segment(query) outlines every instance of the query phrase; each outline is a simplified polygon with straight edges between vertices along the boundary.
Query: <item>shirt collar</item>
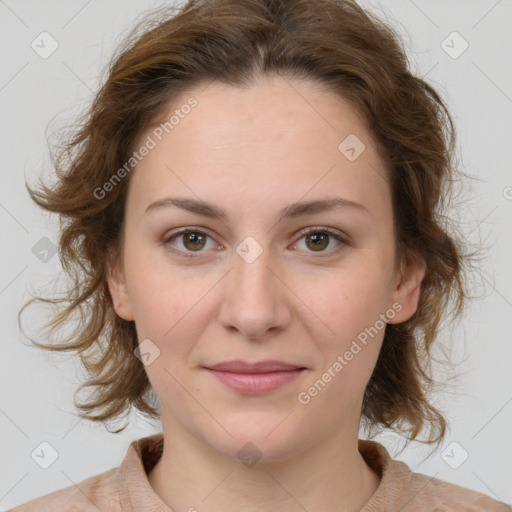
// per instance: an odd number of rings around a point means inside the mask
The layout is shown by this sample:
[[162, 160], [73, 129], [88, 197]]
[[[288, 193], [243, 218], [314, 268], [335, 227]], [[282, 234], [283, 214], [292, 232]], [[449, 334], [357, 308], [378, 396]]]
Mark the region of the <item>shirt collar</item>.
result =
[[[123, 510], [130, 512], [172, 512], [156, 493], [151, 486], [147, 475], [160, 459], [163, 452], [163, 433], [159, 433], [136, 440], [131, 443], [119, 468], [120, 498]], [[381, 478], [380, 485], [361, 512], [373, 512], [382, 509], [382, 503], [391, 506], [399, 497], [410, 478], [411, 472], [406, 464], [397, 460], [393, 460], [385, 447], [376, 441], [358, 439], [358, 446], [359, 451], [367, 463]]]

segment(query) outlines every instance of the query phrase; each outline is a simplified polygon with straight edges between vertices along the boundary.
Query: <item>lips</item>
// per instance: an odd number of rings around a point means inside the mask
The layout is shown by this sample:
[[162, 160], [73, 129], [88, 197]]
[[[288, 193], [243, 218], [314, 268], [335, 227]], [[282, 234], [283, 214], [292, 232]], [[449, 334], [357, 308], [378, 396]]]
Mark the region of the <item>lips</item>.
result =
[[211, 366], [207, 366], [208, 369], [233, 373], [250, 374], [256, 374], [287, 371], [292, 371], [305, 368], [304, 367], [284, 362], [273, 360], [269, 360], [252, 363], [239, 360], [234, 360], [232, 361], [222, 362]]
[[226, 386], [240, 394], [247, 395], [260, 395], [273, 392], [291, 382], [301, 375], [307, 368], [280, 361], [270, 360], [252, 363], [238, 360], [219, 363], [205, 368], [208, 372]]

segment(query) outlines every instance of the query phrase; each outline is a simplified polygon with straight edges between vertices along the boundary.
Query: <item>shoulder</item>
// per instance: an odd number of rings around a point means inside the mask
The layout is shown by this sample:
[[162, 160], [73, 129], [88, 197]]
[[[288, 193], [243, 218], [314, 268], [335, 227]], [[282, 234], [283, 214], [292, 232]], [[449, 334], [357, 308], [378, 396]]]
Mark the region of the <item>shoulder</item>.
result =
[[147, 473], [161, 456], [163, 448], [163, 434], [159, 433], [135, 440], [131, 442], [120, 466], [88, 478], [80, 482], [29, 501], [10, 510], [10, 512], [120, 512], [124, 510], [143, 509], [162, 509], [163, 504], [153, 490], [148, 480]]
[[98, 512], [98, 508], [103, 512], [122, 512], [119, 495], [119, 489], [117, 484], [119, 468], [114, 468], [103, 473], [88, 478], [78, 483], [31, 500], [12, 509], [8, 512], [54, 512], [58, 510], [60, 512]]
[[489, 496], [425, 474], [412, 472], [405, 462], [392, 458], [386, 448], [381, 444], [374, 441], [364, 440], [359, 440], [359, 449], [366, 461], [381, 477], [381, 481], [377, 490], [365, 507], [362, 512], [392, 511], [413, 512], [512, 512], [512, 506], [508, 505]]
[[483, 512], [512, 512], [512, 507], [485, 494], [465, 488], [455, 484], [419, 473], [411, 473], [409, 483], [407, 489], [410, 496], [410, 506], [404, 510], [417, 510], [448, 511]]

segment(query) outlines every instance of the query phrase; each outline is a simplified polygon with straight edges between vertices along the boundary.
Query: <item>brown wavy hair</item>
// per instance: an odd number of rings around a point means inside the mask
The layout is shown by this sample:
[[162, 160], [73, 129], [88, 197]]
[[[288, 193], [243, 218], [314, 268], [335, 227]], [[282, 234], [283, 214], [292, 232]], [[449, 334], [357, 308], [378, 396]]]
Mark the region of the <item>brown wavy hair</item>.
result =
[[[26, 186], [31, 198], [43, 209], [60, 215], [59, 256], [70, 282], [62, 298], [33, 298], [21, 308], [20, 313], [35, 299], [56, 306], [64, 304], [47, 322], [51, 336], [77, 316], [78, 320], [62, 343], [34, 343], [45, 350], [77, 352], [90, 378], [78, 388], [74, 397], [81, 417], [104, 423], [131, 411], [133, 406], [149, 418], [159, 418], [159, 407], [142, 362], [133, 354], [138, 345], [134, 322], [122, 320], [115, 312], [106, 280], [112, 256], [119, 254], [129, 174], [99, 200], [96, 192], [131, 158], [141, 134], [165, 113], [174, 99], [194, 86], [216, 80], [238, 87], [248, 87], [258, 76], [271, 75], [316, 81], [350, 102], [365, 121], [389, 170], [395, 227], [397, 261], [403, 262], [407, 251], [422, 257], [427, 264], [417, 310], [407, 322], [387, 325], [382, 349], [363, 398], [362, 419], [368, 430], [389, 428], [414, 441], [428, 427], [427, 444], [441, 443], [448, 425], [441, 412], [427, 399], [435, 384], [432, 372], [432, 347], [444, 318], [461, 316], [468, 297], [464, 271], [474, 254], [464, 254], [463, 239], [444, 213], [458, 171], [454, 165], [455, 137], [454, 123], [438, 92], [423, 79], [412, 73], [400, 38], [390, 26], [352, 1], [334, 0], [191, 0], [176, 13], [169, 7], [152, 11], [128, 33], [109, 63], [108, 75], [90, 106], [58, 148], [57, 157], [53, 159], [58, 181], [50, 187], [41, 182], [38, 191]], [[77, 392], [89, 387], [89, 397], [77, 404]]]

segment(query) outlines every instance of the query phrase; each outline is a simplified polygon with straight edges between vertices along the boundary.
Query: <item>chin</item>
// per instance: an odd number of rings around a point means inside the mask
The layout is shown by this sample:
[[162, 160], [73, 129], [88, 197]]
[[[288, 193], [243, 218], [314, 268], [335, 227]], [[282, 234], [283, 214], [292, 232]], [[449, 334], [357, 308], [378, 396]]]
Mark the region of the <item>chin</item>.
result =
[[206, 432], [203, 438], [213, 449], [229, 457], [238, 459], [249, 467], [253, 462], [279, 462], [287, 460], [302, 451], [309, 443], [304, 437], [304, 427], [299, 428], [292, 413], [287, 419], [287, 414], [268, 414], [245, 413], [236, 416], [229, 421], [225, 420], [220, 422], [233, 437], [229, 436], [223, 429], [221, 435], [218, 430]]

